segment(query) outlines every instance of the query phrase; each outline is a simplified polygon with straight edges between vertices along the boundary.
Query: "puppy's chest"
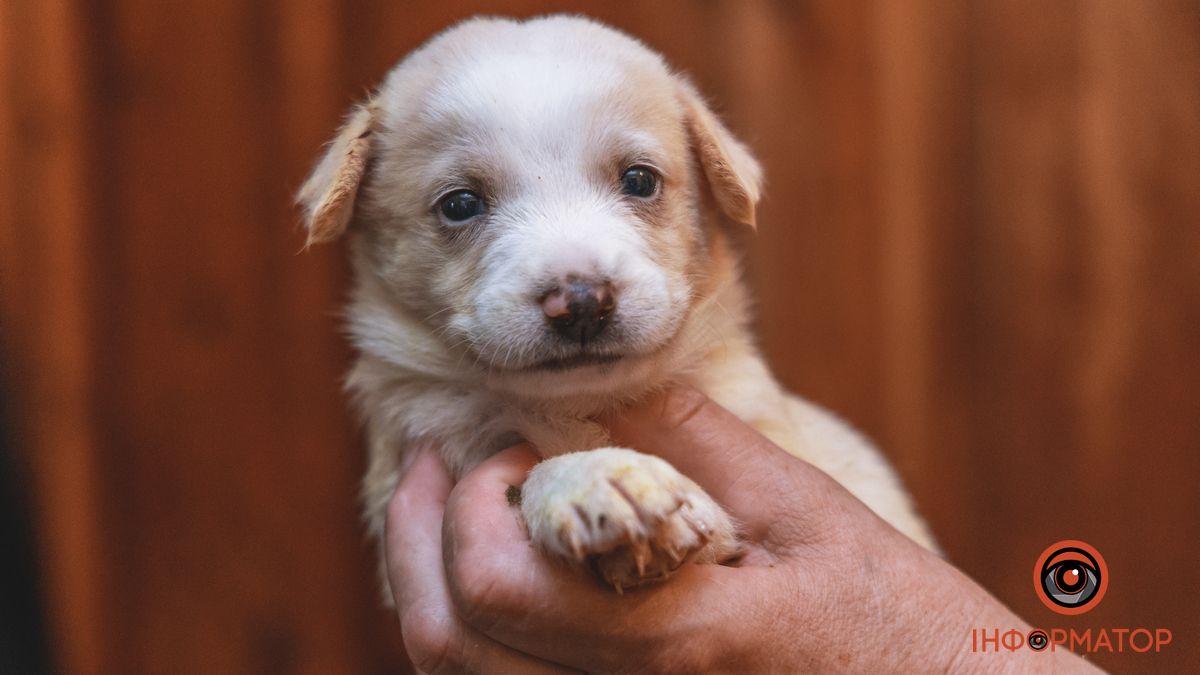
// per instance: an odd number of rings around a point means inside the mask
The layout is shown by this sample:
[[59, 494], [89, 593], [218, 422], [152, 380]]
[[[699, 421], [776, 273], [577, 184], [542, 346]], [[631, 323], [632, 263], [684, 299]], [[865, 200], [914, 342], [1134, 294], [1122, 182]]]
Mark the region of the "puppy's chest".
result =
[[610, 445], [608, 436], [602, 427], [578, 411], [561, 410], [550, 404], [524, 404], [485, 389], [474, 390], [455, 387], [427, 387], [418, 395], [383, 397], [383, 400], [406, 400], [400, 409], [367, 411], [368, 416], [390, 418], [386, 432], [393, 436], [401, 450], [418, 439], [434, 439], [440, 444], [445, 461], [457, 475], [461, 475], [500, 450], [523, 441], [531, 443], [543, 457], [548, 457]]

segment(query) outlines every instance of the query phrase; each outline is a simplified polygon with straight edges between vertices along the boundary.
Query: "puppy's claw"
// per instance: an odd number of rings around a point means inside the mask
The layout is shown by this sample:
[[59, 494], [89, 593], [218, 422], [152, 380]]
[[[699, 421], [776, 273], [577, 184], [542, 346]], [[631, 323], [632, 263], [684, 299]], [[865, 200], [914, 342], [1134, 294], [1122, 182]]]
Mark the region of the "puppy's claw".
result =
[[683, 556], [677, 548], [673, 547], [668, 547], [666, 551], [668, 555], [675, 564], [676, 569], [683, 561]]
[[635, 545], [633, 553], [634, 558], [639, 578], [640, 577], [645, 577], [645, 572], [646, 558], [649, 553], [648, 547], [643, 544], [639, 545]]
[[572, 528], [568, 529], [564, 532], [560, 533], [560, 537], [566, 542], [576, 560], [581, 562], [584, 558], [584, 553], [581, 541], [576, 530]]
[[574, 504], [574, 510], [577, 517], [584, 529], [585, 529], [590, 533], [592, 530], [592, 525], [584, 508], [579, 504]]
[[608, 482], [613, 489], [625, 500], [638, 518], [645, 526], [650, 527], [654, 524], [653, 520], [636, 498], [634, 498], [624, 485], [619, 480], [609, 477]]
[[681, 516], [684, 521], [697, 536], [702, 546], [708, 543], [709, 539], [709, 528], [702, 522], [698, 522], [686, 512], [682, 512]]
[[637, 545], [645, 545], [647, 538], [646, 532], [638, 525], [634, 523], [627, 523], [626, 528], [626, 535], [630, 543]]

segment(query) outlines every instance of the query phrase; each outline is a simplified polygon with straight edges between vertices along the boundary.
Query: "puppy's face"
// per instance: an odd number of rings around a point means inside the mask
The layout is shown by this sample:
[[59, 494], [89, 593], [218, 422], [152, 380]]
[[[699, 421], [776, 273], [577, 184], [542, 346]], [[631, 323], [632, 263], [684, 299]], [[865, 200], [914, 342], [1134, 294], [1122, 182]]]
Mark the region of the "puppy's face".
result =
[[616, 383], [670, 347], [703, 292], [711, 268], [712, 228], [704, 203], [714, 203], [731, 219], [752, 223], [758, 184], [758, 166], [703, 105], [690, 86], [668, 70], [658, 56], [624, 35], [582, 19], [550, 18], [521, 23], [500, 20], [472, 21], [449, 30], [409, 56], [388, 78], [377, 97], [357, 110], [302, 192], [313, 240], [333, 238], [353, 219], [360, 236], [359, 259], [411, 315], [427, 323], [450, 347], [468, 352], [464, 365], [485, 368], [494, 384], [516, 390], [553, 392], [555, 381]]

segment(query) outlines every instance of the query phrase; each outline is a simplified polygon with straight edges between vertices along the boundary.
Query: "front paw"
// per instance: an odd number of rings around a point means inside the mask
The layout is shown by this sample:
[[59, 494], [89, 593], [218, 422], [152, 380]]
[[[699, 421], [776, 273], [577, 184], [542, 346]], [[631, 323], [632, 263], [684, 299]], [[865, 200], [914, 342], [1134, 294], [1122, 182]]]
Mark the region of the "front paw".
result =
[[659, 458], [621, 448], [602, 448], [596, 450], [565, 454], [542, 462], [533, 468], [522, 490], [522, 511], [534, 543], [553, 555], [589, 562], [604, 580], [619, 590], [664, 578], [687, 561], [722, 562], [738, 556], [740, 548], [731, 518], [696, 484]]

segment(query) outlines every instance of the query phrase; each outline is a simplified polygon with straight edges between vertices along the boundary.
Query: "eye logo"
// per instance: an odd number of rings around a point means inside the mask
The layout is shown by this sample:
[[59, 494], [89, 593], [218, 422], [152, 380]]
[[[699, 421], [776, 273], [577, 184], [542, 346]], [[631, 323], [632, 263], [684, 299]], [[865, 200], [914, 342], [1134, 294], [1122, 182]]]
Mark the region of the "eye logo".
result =
[[1051, 545], [1042, 553], [1034, 567], [1034, 591], [1046, 607], [1059, 614], [1076, 615], [1089, 611], [1097, 605], [1106, 593], [1108, 582], [1108, 570], [1104, 559], [1095, 548], [1084, 542], [1076, 540], [1064, 540]]

